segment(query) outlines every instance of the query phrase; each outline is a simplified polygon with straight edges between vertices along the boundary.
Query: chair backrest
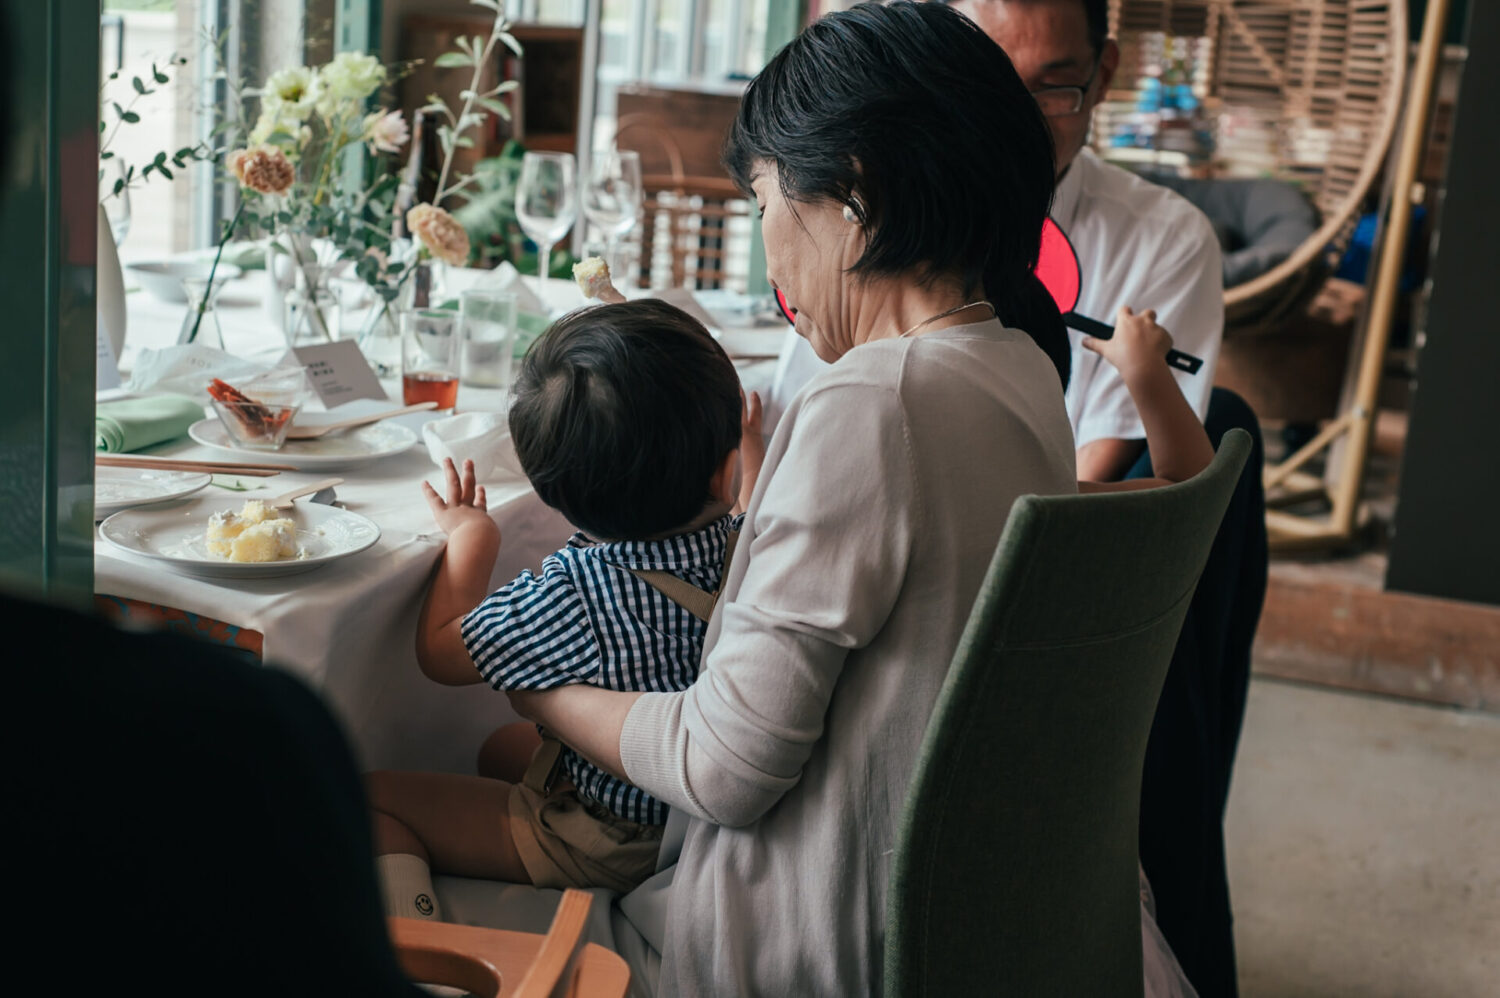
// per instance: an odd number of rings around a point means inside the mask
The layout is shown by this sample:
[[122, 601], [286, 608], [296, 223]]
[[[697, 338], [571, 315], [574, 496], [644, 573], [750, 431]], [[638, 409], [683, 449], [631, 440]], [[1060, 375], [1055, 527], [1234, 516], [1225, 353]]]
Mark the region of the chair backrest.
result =
[[1188, 605], [1252, 443], [1247, 433], [1231, 430], [1209, 468], [1188, 482], [1160, 489], [1081, 496], [1020, 498], [1013, 508], [930, 720], [904, 810], [889, 887], [883, 986], [887, 995], [1140, 995], [1142, 988], [1142, 946], [1137, 871], [1138, 813], [1144, 752], [1155, 706]]
[[[749, 226], [749, 203], [727, 177], [688, 175], [684, 154], [666, 123], [654, 115], [639, 112], [621, 117], [616, 132], [617, 148], [637, 150], [645, 162], [665, 162], [668, 171], [643, 175], [644, 202], [641, 222], [625, 239], [637, 248], [640, 267], [634, 279], [638, 287], [711, 289], [738, 284], [743, 291], [748, 279], [748, 238], [732, 226]], [[738, 255], [732, 247], [737, 241], [746, 244]]]

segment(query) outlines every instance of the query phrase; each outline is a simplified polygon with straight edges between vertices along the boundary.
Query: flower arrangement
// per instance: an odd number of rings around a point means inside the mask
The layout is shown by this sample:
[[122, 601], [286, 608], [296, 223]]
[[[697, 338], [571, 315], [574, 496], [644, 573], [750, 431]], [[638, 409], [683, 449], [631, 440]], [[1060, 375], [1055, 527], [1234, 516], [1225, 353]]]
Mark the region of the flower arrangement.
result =
[[[409, 137], [401, 113], [381, 108], [367, 114], [366, 103], [388, 80], [387, 70], [374, 56], [346, 51], [319, 67], [293, 67], [273, 73], [259, 91], [244, 91], [241, 98], [259, 97], [259, 113], [244, 139], [246, 144], [225, 156], [226, 168], [239, 186], [240, 198], [234, 216], [224, 228], [209, 278], [211, 284], [226, 242], [245, 226], [273, 236], [272, 253], [287, 253], [311, 296], [322, 286], [324, 276], [339, 258], [360, 258], [373, 249], [384, 257], [390, 248], [388, 196], [395, 187], [395, 179], [385, 174], [362, 188], [350, 189], [342, 168], [347, 150], [365, 145], [373, 153], [397, 153]], [[393, 262], [380, 268], [385, 280], [400, 274], [403, 264]], [[329, 331], [321, 313], [315, 313], [316, 326], [326, 335]], [[199, 303], [199, 316], [188, 339], [194, 338], [206, 303]]]
[[[435, 94], [422, 109], [442, 115], [438, 136], [444, 155], [434, 198], [395, 217], [399, 180], [390, 170], [376, 170], [374, 179], [358, 188], [349, 186], [345, 154], [362, 146], [373, 156], [399, 153], [411, 137], [402, 113], [382, 107], [368, 111], [367, 103], [391, 78], [391, 72], [373, 55], [345, 52], [320, 67], [288, 67], [270, 75], [259, 90], [242, 90], [242, 97], [259, 97], [259, 109], [252, 126], [242, 130], [244, 143], [224, 158], [240, 192], [239, 206], [221, 237], [210, 284], [225, 242], [244, 226], [281, 238], [272, 240], [273, 252], [287, 253], [309, 289], [315, 288], [337, 260], [351, 260], [354, 273], [381, 299], [380, 311], [387, 312], [414, 270], [426, 259], [461, 267], [470, 257], [470, 239], [463, 225], [441, 206], [444, 198], [464, 190], [476, 177], [453, 177], [454, 151], [474, 144], [468, 133], [493, 112], [509, 120], [510, 110], [500, 98], [519, 85], [512, 80], [481, 90], [481, 76], [500, 44], [521, 55], [521, 47], [510, 34], [499, 0], [470, 0], [495, 14], [489, 37], [462, 37], [434, 62], [438, 68], [470, 67], [474, 73], [456, 114]], [[414, 246], [402, 238], [405, 231], [415, 238]]]

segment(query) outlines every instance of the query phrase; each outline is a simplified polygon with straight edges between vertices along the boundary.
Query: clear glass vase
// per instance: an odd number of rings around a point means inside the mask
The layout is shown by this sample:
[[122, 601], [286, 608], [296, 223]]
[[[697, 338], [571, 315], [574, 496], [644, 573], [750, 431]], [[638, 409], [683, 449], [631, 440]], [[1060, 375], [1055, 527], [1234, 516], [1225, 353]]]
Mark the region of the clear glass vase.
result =
[[401, 336], [400, 309], [394, 300], [382, 298], [377, 298], [376, 304], [369, 310], [358, 337], [357, 343], [362, 353], [379, 378], [395, 378], [401, 374]]
[[412, 263], [410, 272], [403, 283], [402, 310], [440, 307], [443, 303], [446, 292], [446, 266], [443, 262], [429, 258], [419, 258]]
[[285, 316], [283, 328], [288, 345], [292, 348], [329, 343], [337, 339], [340, 326], [340, 306], [337, 296], [325, 289], [300, 287], [287, 293], [285, 300]]
[[188, 303], [177, 341], [178, 345], [192, 343], [220, 350], [225, 350], [223, 334], [216, 306], [217, 297], [227, 279], [216, 276], [212, 284], [205, 278], [185, 278], [182, 282]]

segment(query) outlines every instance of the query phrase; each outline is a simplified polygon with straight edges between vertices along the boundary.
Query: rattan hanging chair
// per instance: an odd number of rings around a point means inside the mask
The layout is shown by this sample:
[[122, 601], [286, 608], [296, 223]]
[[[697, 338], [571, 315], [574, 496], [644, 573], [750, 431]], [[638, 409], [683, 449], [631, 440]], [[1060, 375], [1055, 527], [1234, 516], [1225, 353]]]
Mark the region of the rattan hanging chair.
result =
[[1101, 155], [1118, 158], [1125, 147], [1139, 159], [1171, 136], [1167, 131], [1121, 138], [1121, 127], [1142, 121], [1143, 94], [1163, 87], [1163, 52], [1187, 57], [1171, 59], [1172, 86], [1191, 88], [1196, 106], [1192, 114], [1206, 147], [1201, 156], [1178, 153], [1175, 159], [1203, 178], [1265, 177], [1297, 184], [1318, 212], [1317, 229], [1272, 269], [1225, 290], [1226, 332], [1267, 327], [1309, 300], [1339, 261], [1385, 159], [1398, 122], [1407, 70], [1407, 12], [1403, 0], [1110, 0], [1110, 27], [1122, 50], [1121, 64], [1106, 100], [1095, 115], [1094, 142]]

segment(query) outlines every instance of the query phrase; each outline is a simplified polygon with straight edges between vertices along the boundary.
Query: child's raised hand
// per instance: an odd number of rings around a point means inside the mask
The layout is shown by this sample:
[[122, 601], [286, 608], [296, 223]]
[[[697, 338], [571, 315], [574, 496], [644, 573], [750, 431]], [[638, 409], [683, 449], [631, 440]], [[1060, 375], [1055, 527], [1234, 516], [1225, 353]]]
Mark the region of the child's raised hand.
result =
[[446, 483], [446, 498], [442, 496], [424, 479], [422, 489], [438, 526], [450, 537], [461, 527], [466, 524], [483, 522], [491, 527], [496, 527], [487, 514], [485, 488], [476, 483], [473, 462], [465, 459], [461, 476], [451, 459], [445, 459], [443, 465]]
[[1103, 340], [1085, 336], [1081, 342], [1084, 347], [1098, 354], [1121, 371], [1122, 375], [1130, 375], [1157, 365], [1164, 365], [1166, 355], [1173, 345], [1171, 334], [1157, 323], [1155, 310], [1149, 309], [1138, 314], [1126, 305], [1119, 310], [1114, 335], [1111, 339]]

